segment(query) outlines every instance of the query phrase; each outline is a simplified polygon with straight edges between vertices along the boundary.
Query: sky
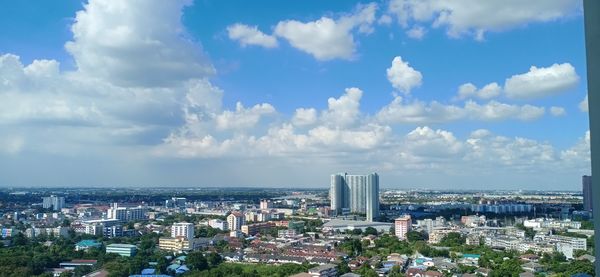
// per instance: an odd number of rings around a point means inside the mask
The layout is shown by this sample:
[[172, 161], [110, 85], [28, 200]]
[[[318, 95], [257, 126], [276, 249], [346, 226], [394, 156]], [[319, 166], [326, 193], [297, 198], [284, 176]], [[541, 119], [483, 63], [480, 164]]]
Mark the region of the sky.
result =
[[378, 172], [382, 188], [580, 190], [582, 175], [590, 173], [589, 141], [582, 1], [572, 0], [443, 1], [425, 0], [350, 1], [136, 0], [71, 0], [58, 3], [43, 1], [19, 1], [1, 4], [0, 27], [0, 186], [167, 186], [224, 187], [230, 186], [327, 187], [330, 173], [345, 172], [356, 174]]

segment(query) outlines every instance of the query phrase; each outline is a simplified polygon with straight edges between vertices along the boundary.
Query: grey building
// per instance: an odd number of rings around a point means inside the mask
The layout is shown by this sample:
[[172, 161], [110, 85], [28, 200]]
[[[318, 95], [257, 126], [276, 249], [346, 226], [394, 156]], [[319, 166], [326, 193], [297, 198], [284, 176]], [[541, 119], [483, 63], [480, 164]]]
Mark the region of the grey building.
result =
[[66, 198], [53, 195], [52, 195], [48, 197], [43, 197], [43, 201], [42, 205], [44, 209], [51, 209], [55, 211], [59, 211], [63, 208], [64, 208], [65, 203], [65, 199]]
[[372, 221], [379, 216], [379, 177], [377, 173], [373, 173], [366, 175], [351, 175], [344, 173], [331, 175], [331, 186], [330, 190], [331, 208], [334, 215], [340, 215], [348, 211], [354, 213], [365, 213], [368, 221]]
[[586, 211], [592, 211], [593, 207], [592, 190], [592, 176], [583, 175], [582, 178], [583, 201], [583, 209]]

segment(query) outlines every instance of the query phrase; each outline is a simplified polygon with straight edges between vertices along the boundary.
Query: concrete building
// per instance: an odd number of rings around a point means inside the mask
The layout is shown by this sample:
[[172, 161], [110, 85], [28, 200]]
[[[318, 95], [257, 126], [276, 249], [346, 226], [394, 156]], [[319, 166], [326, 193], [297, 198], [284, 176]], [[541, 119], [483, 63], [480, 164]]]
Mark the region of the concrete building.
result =
[[228, 223], [229, 230], [234, 231], [241, 230], [241, 226], [245, 224], [245, 219], [243, 214], [239, 212], [234, 212], [227, 216], [227, 225]]
[[106, 246], [106, 252], [107, 254], [112, 253], [118, 254], [125, 257], [131, 257], [136, 255], [137, 249], [135, 245], [127, 244], [110, 244]]
[[208, 225], [213, 228], [223, 230], [223, 231], [228, 230], [228, 225], [227, 221], [224, 221], [220, 219], [212, 219], [208, 221]]
[[193, 239], [189, 240], [184, 237], [178, 237], [176, 238], [159, 238], [159, 249], [174, 252], [190, 251], [199, 249], [201, 246], [198, 239]]
[[337, 266], [334, 264], [324, 264], [326, 265], [322, 265], [309, 269], [308, 274], [310, 274], [310, 276], [317, 277], [334, 277], [338, 276], [337, 271]]
[[275, 223], [269, 222], [266, 222], [262, 223], [257, 223], [245, 225], [242, 225], [241, 230], [241, 232], [248, 236], [253, 236], [257, 234], [258, 233], [264, 233], [268, 232], [271, 228], [275, 226]]
[[173, 238], [177, 238], [182, 237], [187, 239], [188, 240], [192, 240], [194, 237], [194, 224], [192, 223], [182, 222], [180, 223], [174, 223], [171, 227], [171, 237]]
[[582, 176], [582, 181], [583, 201], [583, 208], [585, 211], [589, 211], [591, 212], [593, 208], [592, 189], [592, 176], [589, 176], [586, 175]]
[[340, 215], [348, 212], [366, 214], [367, 221], [372, 221], [379, 217], [379, 177], [377, 173], [373, 173], [366, 175], [349, 175], [346, 173], [331, 175], [331, 186], [330, 191], [331, 209], [334, 216]]
[[272, 209], [272, 201], [270, 200], [264, 199], [260, 201], [260, 209], [263, 210]]
[[48, 197], [43, 197], [43, 201], [42, 206], [45, 209], [51, 209], [55, 211], [59, 211], [63, 208], [64, 208], [65, 203], [65, 199], [66, 198], [53, 195], [52, 195]]
[[396, 219], [394, 224], [395, 230], [395, 234], [398, 239], [403, 240], [407, 239], [407, 234], [411, 229], [412, 223], [411, 216], [409, 215], [405, 215]]
[[375, 228], [379, 232], [389, 232], [390, 228], [393, 227], [393, 223], [379, 222], [371, 222], [361, 221], [347, 220], [333, 219], [325, 223], [324, 222], [322, 229], [326, 232], [330, 231], [335, 232], [340, 232], [351, 231], [356, 229], [360, 229], [364, 231], [369, 227]]
[[146, 219], [146, 208], [141, 206], [133, 207], [119, 207], [118, 203], [113, 203], [112, 207], [108, 209], [107, 214], [108, 219], [116, 219], [125, 222]]

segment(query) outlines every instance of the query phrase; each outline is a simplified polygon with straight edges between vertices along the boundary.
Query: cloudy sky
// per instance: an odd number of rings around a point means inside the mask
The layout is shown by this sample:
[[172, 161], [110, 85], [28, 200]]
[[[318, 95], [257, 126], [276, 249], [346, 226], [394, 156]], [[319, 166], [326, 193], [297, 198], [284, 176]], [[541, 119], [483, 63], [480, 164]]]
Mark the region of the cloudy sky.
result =
[[145, 186], [240, 186], [327, 187], [331, 172], [379, 173], [384, 187], [467, 188], [580, 189], [580, 177], [590, 172], [584, 38], [581, 0], [440, 1], [426, 0], [353, 1], [135, 0], [117, 1], [106, 0], [56, 1], [17, 1], [0, 9], [0, 32], [0, 185], [5, 186]]

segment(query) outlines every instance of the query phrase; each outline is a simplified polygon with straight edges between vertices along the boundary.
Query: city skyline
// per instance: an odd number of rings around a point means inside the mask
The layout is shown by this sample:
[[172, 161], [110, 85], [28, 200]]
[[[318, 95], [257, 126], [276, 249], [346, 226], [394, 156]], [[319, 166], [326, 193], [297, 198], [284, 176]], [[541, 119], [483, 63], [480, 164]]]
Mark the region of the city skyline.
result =
[[[86, 2], [73, 1], [51, 9], [44, 3], [13, 3], [0, 13], [0, 23], [14, 27], [0, 32], [0, 186], [112, 186], [120, 184], [138, 186], [251, 186], [292, 187], [297, 185], [326, 186], [330, 172], [377, 172], [384, 176], [381, 187], [416, 188], [564, 189], [580, 190], [581, 176], [590, 174], [582, 15], [580, 1], [507, 1], [501, 10], [493, 3], [474, 2], [485, 16], [469, 14], [469, 7], [447, 4], [418, 6], [405, 1], [286, 4], [269, 1], [253, 4], [240, 1], [116, 2], [93, 0]], [[519, 16], [510, 13], [518, 8]]]

